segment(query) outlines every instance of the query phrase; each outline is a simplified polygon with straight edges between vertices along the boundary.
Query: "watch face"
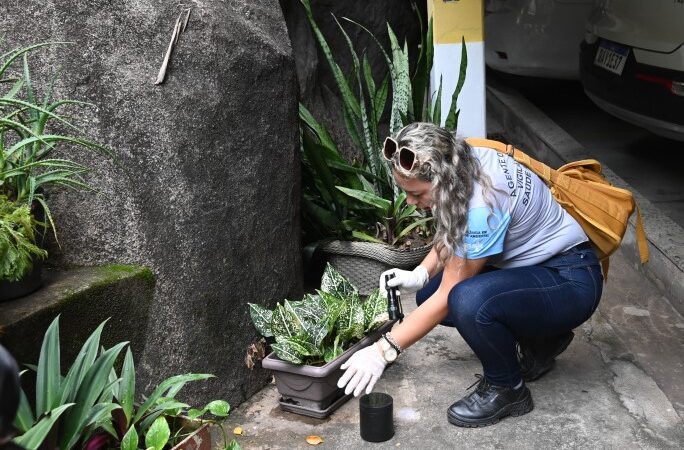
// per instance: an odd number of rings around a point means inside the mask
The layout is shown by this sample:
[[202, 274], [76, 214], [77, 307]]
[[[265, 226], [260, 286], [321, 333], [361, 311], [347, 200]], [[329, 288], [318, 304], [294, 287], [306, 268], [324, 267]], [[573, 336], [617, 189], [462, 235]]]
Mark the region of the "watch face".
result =
[[393, 362], [397, 358], [398, 354], [394, 348], [390, 348], [390, 349], [385, 350], [384, 355], [385, 360], [389, 362]]

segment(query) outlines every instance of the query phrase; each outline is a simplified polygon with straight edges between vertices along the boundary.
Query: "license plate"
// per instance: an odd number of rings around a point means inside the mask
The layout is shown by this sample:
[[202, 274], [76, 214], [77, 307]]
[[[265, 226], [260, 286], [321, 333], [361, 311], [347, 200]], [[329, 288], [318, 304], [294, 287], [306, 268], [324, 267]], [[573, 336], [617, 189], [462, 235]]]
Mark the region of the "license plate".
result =
[[598, 48], [594, 61], [595, 65], [618, 75], [621, 75], [625, 65], [629, 52], [629, 48], [625, 47], [609, 42], [601, 41]]

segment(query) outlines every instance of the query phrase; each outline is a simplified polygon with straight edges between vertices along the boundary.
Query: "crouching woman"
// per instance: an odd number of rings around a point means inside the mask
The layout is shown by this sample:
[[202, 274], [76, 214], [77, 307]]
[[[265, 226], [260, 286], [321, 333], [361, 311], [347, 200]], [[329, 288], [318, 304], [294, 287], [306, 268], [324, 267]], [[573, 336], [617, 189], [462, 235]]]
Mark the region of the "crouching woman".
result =
[[540, 178], [510, 157], [487, 148], [472, 147], [447, 130], [428, 123], [413, 123], [400, 130], [395, 138], [386, 138], [383, 154], [390, 162], [395, 181], [407, 194], [408, 203], [432, 210], [436, 227], [433, 249], [414, 271], [392, 269], [381, 276], [380, 285], [384, 289], [384, 275], [390, 272], [396, 276], [387, 283], [405, 293], [416, 292], [418, 308], [376, 343], [354, 354], [342, 367], [345, 371], [338, 383], [348, 393], [370, 392], [388, 364], [399, 354], [439, 324], [456, 328], [482, 363], [483, 374], [475, 389], [448, 407], [447, 418], [453, 425], [470, 427], [490, 425], [509, 415], [521, 415], [533, 410], [533, 400], [525, 381], [533, 381], [552, 368], [555, 357], [565, 349], [573, 338], [572, 330], [587, 320], [597, 307], [602, 291], [602, 277], [599, 262], [579, 224], [555, 201], [549, 189]]

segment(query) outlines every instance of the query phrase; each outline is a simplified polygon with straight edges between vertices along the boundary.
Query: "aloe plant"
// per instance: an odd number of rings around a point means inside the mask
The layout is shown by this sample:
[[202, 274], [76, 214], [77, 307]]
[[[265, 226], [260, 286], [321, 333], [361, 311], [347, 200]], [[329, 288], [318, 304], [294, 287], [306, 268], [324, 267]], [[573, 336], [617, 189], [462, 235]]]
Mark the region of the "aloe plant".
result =
[[[64, 377], [60, 372], [59, 316], [52, 321], [45, 334], [36, 371], [35, 407], [31, 408], [23, 389], [20, 396], [20, 403], [14, 424], [20, 435], [13, 441], [28, 450], [34, 450], [40, 447], [70, 449], [78, 446], [91, 450], [119, 447], [124, 450], [171, 448], [189, 433], [177, 420], [181, 416], [203, 423], [222, 424], [206, 415], [223, 418], [229, 415], [230, 405], [222, 400], [214, 400], [199, 410], [174, 398], [187, 383], [212, 378], [212, 374], [188, 374], [173, 376], [160, 383], [142, 403], [136, 403], [135, 370], [132, 351], [127, 348], [120, 374], [114, 369], [115, 362], [128, 342], [121, 342], [106, 350], [100, 347], [100, 338], [106, 321], [102, 322], [87, 339]], [[229, 448], [240, 448], [234, 440], [229, 444], [224, 431], [224, 444]]]
[[253, 323], [260, 334], [275, 341], [271, 346], [277, 357], [290, 363], [316, 365], [329, 362], [341, 355], [350, 345], [356, 342], [388, 320], [387, 303], [376, 288], [365, 301], [361, 301], [358, 291], [351, 283], [328, 263], [322, 278], [321, 287], [314, 295], [309, 294], [299, 301], [284, 301], [271, 310], [257, 304], [249, 303], [250, 313]]
[[[61, 112], [67, 107], [94, 106], [88, 103], [70, 99], [53, 99], [54, 77], [46, 89], [43, 97], [39, 99], [29, 66], [29, 54], [47, 46], [68, 44], [63, 42], [49, 42], [15, 49], [0, 55], [0, 193], [15, 202], [31, 204], [35, 201], [41, 204], [45, 211], [47, 219], [57, 238], [51, 212], [41, 188], [48, 186], [60, 186], [72, 189], [94, 190], [82, 177], [90, 169], [66, 157], [55, 157], [57, 150], [78, 147], [95, 152], [106, 159], [114, 159], [110, 149], [84, 137], [85, 133]], [[61, 134], [54, 132], [57, 127], [65, 131]]]

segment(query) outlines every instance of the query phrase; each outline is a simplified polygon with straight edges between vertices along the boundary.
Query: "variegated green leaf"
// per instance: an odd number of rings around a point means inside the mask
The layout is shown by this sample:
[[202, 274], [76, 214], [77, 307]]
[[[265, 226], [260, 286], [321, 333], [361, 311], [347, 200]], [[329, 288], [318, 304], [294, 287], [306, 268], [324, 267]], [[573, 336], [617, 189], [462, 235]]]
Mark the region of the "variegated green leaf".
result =
[[345, 299], [355, 293], [358, 295], [358, 290], [343, 276], [331, 265], [327, 263], [321, 282], [321, 290], [328, 293], [332, 294], [338, 298]]
[[307, 294], [301, 302], [290, 302], [293, 306], [293, 310], [296, 315], [301, 318], [302, 324], [305, 330], [309, 340], [314, 346], [319, 347], [328, 334], [330, 330], [327, 325], [329, 318], [328, 310], [325, 302], [320, 295], [315, 295]]
[[277, 357], [283, 360], [297, 365], [302, 364], [303, 360], [302, 359], [303, 355], [297, 353], [295, 349], [287, 342], [280, 343], [275, 343], [271, 346], [275, 353]]
[[345, 307], [342, 311], [336, 323], [336, 329], [338, 330], [338, 334], [343, 342], [353, 339], [361, 339], [364, 335], [364, 315], [358, 294], [356, 294], [349, 297]]
[[252, 319], [253, 323], [257, 330], [261, 335], [265, 337], [269, 337], [274, 336], [270, 326], [272, 319], [273, 312], [257, 304], [252, 303], [248, 303], [250, 310], [250, 315]]
[[319, 349], [321, 345], [330, 332], [330, 328], [328, 326], [328, 319], [324, 319], [318, 322], [317, 322], [310, 328], [309, 333], [311, 342]]
[[441, 108], [442, 86], [442, 81], [443, 83], [442, 75], [440, 75], [440, 79], [436, 96], [433, 112], [431, 117], [431, 121], [437, 126], [441, 126]]
[[292, 337], [296, 335], [298, 331], [295, 324], [295, 320], [282, 305], [278, 304], [273, 312], [270, 324], [270, 329], [275, 336], [281, 336]]
[[461, 60], [459, 70], [459, 76], [457, 85], [452, 95], [451, 103], [445, 123], [445, 128], [455, 132], [457, 130], [458, 118], [460, 110], [457, 110], [457, 101], [466, 79], [467, 63], [467, 50], [464, 38], [462, 35]]
[[298, 315], [307, 320], [319, 322], [325, 319], [326, 311], [326, 307], [325, 303], [319, 295], [315, 295], [307, 294], [301, 302], [300, 302], [292, 307]]
[[324, 359], [326, 363], [330, 362], [340, 356], [344, 351], [340, 342], [339, 335], [332, 345], [325, 348], [324, 355]]
[[364, 324], [365, 332], [373, 330], [389, 319], [387, 304], [387, 299], [381, 295], [379, 289], [374, 289], [362, 305], [364, 316]]
[[317, 291], [320, 296], [324, 301], [326, 305], [327, 312], [326, 319], [327, 317], [326, 323], [327, 331], [328, 333], [332, 332], [339, 316], [346, 306], [346, 301], [332, 294], [322, 291]]
[[287, 312], [294, 320], [295, 326], [299, 331], [298, 337], [303, 341], [299, 343], [307, 348], [307, 356], [315, 355], [322, 353], [316, 349], [320, 344], [327, 334], [326, 319], [326, 312], [324, 304], [315, 302], [315, 300], [291, 302], [284, 300], [284, 307]]
[[407, 116], [411, 99], [411, 85], [408, 58], [408, 52], [403, 50], [399, 44], [396, 35], [388, 23], [388, 32], [390, 39], [392, 55], [392, 63], [391, 71], [393, 92], [392, 107], [390, 122], [390, 134], [395, 134], [403, 125], [402, 120], [402, 116]]
[[283, 337], [276, 337], [276, 342], [279, 344], [284, 344], [289, 346], [293, 351], [302, 356], [315, 356], [320, 354], [320, 352], [312, 343], [308, 341], [308, 336], [304, 335], [299, 335], [291, 338]]
[[325, 38], [315, 22], [311, 8], [310, 0], [300, 0], [305, 9], [305, 13], [321, 49], [332, 71], [343, 101], [345, 109], [354, 114], [355, 118], [360, 116], [360, 108], [358, 100], [353, 94], [348, 82], [335, 60]]

